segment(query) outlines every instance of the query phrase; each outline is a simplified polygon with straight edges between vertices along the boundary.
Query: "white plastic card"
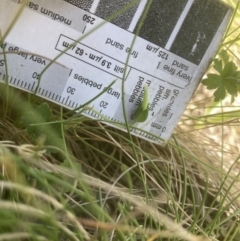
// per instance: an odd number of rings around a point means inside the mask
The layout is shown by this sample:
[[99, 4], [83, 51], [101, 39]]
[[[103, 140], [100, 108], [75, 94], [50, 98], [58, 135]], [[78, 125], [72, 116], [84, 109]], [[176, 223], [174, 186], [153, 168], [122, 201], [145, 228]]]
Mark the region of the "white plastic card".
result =
[[[132, 134], [160, 144], [169, 139], [208, 66], [215, 54], [227, 26], [233, 10], [219, 0], [154, 0], [150, 1], [112, 0], [34, 0], [28, 2], [23, 12], [6, 38], [0, 49], [0, 77], [3, 82], [8, 80], [9, 84], [23, 90], [34, 93], [69, 109], [75, 109], [80, 107], [100, 93], [115, 80], [117, 81], [105, 92], [88, 105], [92, 107], [82, 113], [91, 118], [99, 119], [120, 129], [125, 129], [125, 122], [122, 102], [124, 99], [127, 122], [131, 123], [134, 117], [134, 113], [143, 100], [144, 86], [148, 85], [149, 99], [149, 114], [147, 120], [142, 123], [136, 123], [130, 127]], [[3, 37], [21, 5], [22, 0], [0, 0], [0, 26]], [[57, 55], [58, 57], [43, 74], [39, 82], [39, 75]], [[6, 54], [9, 77], [6, 79], [6, 67], [3, 53], [5, 50]], [[124, 83], [124, 96], [121, 90]]]

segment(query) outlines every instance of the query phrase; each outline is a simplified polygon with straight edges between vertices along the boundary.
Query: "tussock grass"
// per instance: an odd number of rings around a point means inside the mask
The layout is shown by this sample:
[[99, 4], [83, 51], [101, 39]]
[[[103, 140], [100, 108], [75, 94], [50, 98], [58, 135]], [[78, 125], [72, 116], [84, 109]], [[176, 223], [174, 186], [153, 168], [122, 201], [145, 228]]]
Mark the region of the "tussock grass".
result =
[[[47, 131], [37, 136], [31, 135], [21, 119], [31, 111], [40, 123], [45, 122], [36, 110], [35, 105], [39, 106], [43, 100], [33, 95], [23, 93], [8, 86], [0, 84], [0, 126], [0, 240], [133, 240], [178, 240], [199, 241], [203, 240], [236, 241], [240, 239], [240, 211], [239, 172], [236, 171], [239, 165], [239, 152], [226, 137], [226, 132], [230, 130], [235, 134], [227, 133], [227, 138], [239, 136], [237, 116], [223, 122], [225, 103], [218, 108], [211, 104], [209, 92], [201, 88], [193, 99], [170, 141], [164, 146], [159, 146], [135, 137], [130, 140], [128, 134], [82, 116], [75, 116], [55, 104], [48, 103], [52, 112], [51, 120], [55, 125], [43, 125]], [[231, 48], [239, 44], [237, 34], [239, 15], [238, 9], [225, 41], [232, 37]], [[219, 110], [210, 121], [201, 115], [210, 109]], [[50, 135], [57, 142], [47, 142]], [[230, 1], [237, 8], [237, 1]]]

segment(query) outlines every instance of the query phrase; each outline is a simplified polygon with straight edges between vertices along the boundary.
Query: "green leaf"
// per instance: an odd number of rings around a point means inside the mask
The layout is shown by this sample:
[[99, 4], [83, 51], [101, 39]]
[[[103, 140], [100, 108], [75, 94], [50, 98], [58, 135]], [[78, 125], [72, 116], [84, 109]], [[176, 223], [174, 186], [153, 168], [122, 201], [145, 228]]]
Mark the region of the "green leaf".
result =
[[237, 86], [237, 80], [234, 78], [229, 77], [229, 78], [224, 79], [223, 82], [223, 83], [225, 87], [227, 92], [231, 95], [236, 95], [238, 91]]
[[236, 84], [233, 84], [229, 82], [226, 82], [224, 85], [226, 89], [229, 94], [233, 95], [237, 94], [237, 90], [238, 92]]
[[235, 71], [232, 76], [233, 78], [240, 79], [240, 71]]
[[[54, 123], [47, 125], [43, 125], [41, 124], [50, 121], [52, 117], [52, 111], [47, 103], [42, 103], [42, 104], [38, 106], [34, 106], [34, 111], [29, 111], [24, 114], [25, 115], [21, 117], [21, 121], [24, 126], [25, 126], [29, 134], [37, 143], [39, 139], [40, 138], [44, 137], [45, 141], [45, 145], [53, 146], [58, 148], [59, 149], [63, 150], [64, 148], [64, 143], [62, 139], [60, 138], [61, 128], [61, 124], [59, 123]], [[48, 148], [47, 152], [58, 152], [56, 149], [52, 148]]]
[[229, 78], [225, 78], [223, 81], [223, 83], [230, 83], [234, 85], [238, 84], [237, 83], [237, 79], [233, 77], [227, 77]]
[[217, 70], [220, 74], [222, 71], [222, 61], [219, 59], [215, 59], [214, 62], [214, 66], [213, 66], [215, 70]]
[[208, 74], [206, 78], [201, 83], [207, 87], [207, 89], [213, 90], [211, 89], [217, 89], [214, 93], [215, 98], [214, 101], [216, 101], [223, 100], [226, 96], [227, 93], [231, 95], [232, 97], [232, 101], [234, 101], [234, 97], [237, 96], [238, 92], [240, 92], [240, 87], [238, 86], [238, 82], [240, 78], [240, 71], [238, 71], [238, 67], [236, 65], [233, 61], [229, 61], [229, 56], [228, 56], [226, 51], [222, 50], [219, 54], [219, 55], [222, 59], [215, 59], [214, 62], [214, 69], [220, 74]]
[[33, 106], [33, 110], [35, 111], [29, 111], [24, 114], [21, 118], [22, 123], [27, 127], [27, 126], [31, 124], [35, 124], [44, 122], [49, 121], [52, 115], [52, 112], [48, 104], [47, 103], [43, 103], [39, 106]]
[[221, 59], [222, 59], [224, 64], [227, 64], [225, 63], [229, 62], [229, 54], [228, 56], [227, 51], [223, 50], [221, 50], [218, 55], [219, 55]]
[[39, 133], [38, 129], [34, 126], [31, 126], [31, 124], [35, 124], [38, 123], [39, 120], [38, 119], [35, 112], [31, 111], [27, 112], [26, 112], [24, 116], [21, 117], [21, 121], [22, 123], [26, 128], [30, 136], [34, 138], [34, 139], [37, 138], [37, 137]]
[[145, 109], [143, 109], [139, 106], [136, 111], [135, 114], [134, 121], [135, 123], [140, 122], [142, 122], [146, 121], [147, 117], [148, 119], [148, 114], [149, 110], [147, 109], [143, 110]]
[[149, 101], [148, 94], [148, 88], [146, 84], [144, 87], [144, 94], [142, 102], [138, 107], [135, 112], [134, 115], [134, 123], [141, 122], [145, 122], [147, 120], [149, 111], [148, 106], [149, 103], [147, 102]]
[[[63, 139], [56, 137], [51, 137], [47, 136], [46, 145], [55, 147], [61, 150], [64, 150], [64, 143]], [[56, 153], [58, 152], [58, 150], [54, 148], [48, 147], [47, 150], [47, 152]]]
[[217, 102], [224, 99], [226, 95], [226, 90], [224, 86], [225, 85], [220, 85], [214, 93], [215, 98], [214, 101]]
[[230, 77], [236, 72], [237, 68], [237, 67], [232, 61], [227, 63], [225, 64], [227, 65], [225, 65], [223, 70], [221, 74], [222, 78], [225, 78]]
[[36, 124], [46, 122], [51, 119], [52, 113], [52, 112], [48, 104], [47, 103], [43, 103], [39, 106], [33, 106], [34, 111], [29, 111], [24, 114], [25, 115], [21, 117], [21, 121], [24, 126], [26, 127], [29, 134], [31, 136], [35, 139], [39, 137], [41, 134], [45, 134], [44, 127], [40, 125], [38, 126], [32, 126], [32, 124]]
[[43, 103], [39, 106], [37, 107], [37, 111], [41, 117], [44, 121], [49, 121], [52, 115], [52, 111], [49, 106], [45, 101], [44, 103]]
[[210, 74], [206, 75], [209, 76], [201, 82], [206, 86], [207, 86], [207, 89], [216, 89], [221, 83], [221, 77], [219, 75], [215, 74]]
[[26, 128], [29, 124], [33, 123], [36, 123], [37, 121], [37, 119], [35, 113], [33, 111], [29, 111], [25, 113], [21, 118], [22, 125], [23, 124]]

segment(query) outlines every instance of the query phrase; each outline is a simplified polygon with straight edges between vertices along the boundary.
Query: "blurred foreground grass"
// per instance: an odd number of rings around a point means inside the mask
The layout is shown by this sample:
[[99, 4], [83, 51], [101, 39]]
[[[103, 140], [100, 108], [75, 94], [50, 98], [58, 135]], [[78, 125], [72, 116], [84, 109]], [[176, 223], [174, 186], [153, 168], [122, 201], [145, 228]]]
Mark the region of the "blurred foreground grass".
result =
[[[229, 132], [225, 137], [225, 128], [234, 128], [234, 133], [239, 135], [238, 116], [225, 120], [223, 115], [230, 103], [224, 102], [213, 105], [209, 92], [200, 87], [170, 141], [163, 148], [135, 137], [130, 141], [127, 134], [82, 116], [74, 118], [65, 110], [55, 104], [47, 103], [35, 96], [10, 88], [6, 92], [6, 86], [0, 84], [0, 92], [0, 134], [0, 240], [100, 240], [129, 241], [142, 240], [150, 241], [157, 240], [183, 240], [196, 241], [205, 240], [234, 241], [240, 240], [240, 211], [239, 172], [235, 172], [239, 164], [239, 149], [226, 139], [233, 138]], [[238, 8], [225, 42], [232, 46], [223, 43], [222, 48], [227, 49], [235, 63], [239, 63], [239, 32], [240, 12]], [[228, 0], [235, 9], [238, 2]], [[209, 115], [209, 109], [212, 120], [198, 114]], [[44, 122], [52, 122], [52, 125], [37, 125]], [[35, 127], [29, 125], [29, 121], [36, 124]], [[231, 108], [238, 108], [236, 100], [236, 106]]]

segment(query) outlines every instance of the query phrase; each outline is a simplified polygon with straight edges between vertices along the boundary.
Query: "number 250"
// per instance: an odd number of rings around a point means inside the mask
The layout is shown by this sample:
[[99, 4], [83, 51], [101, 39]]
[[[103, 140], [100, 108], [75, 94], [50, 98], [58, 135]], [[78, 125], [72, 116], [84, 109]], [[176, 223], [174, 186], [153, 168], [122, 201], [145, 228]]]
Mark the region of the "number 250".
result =
[[83, 17], [83, 21], [88, 22], [86, 23], [94, 24], [95, 18], [94, 18], [89, 15], [85, 14]]

